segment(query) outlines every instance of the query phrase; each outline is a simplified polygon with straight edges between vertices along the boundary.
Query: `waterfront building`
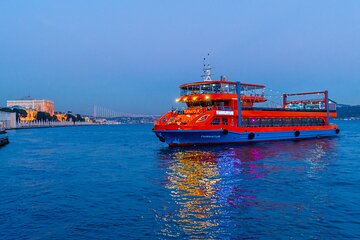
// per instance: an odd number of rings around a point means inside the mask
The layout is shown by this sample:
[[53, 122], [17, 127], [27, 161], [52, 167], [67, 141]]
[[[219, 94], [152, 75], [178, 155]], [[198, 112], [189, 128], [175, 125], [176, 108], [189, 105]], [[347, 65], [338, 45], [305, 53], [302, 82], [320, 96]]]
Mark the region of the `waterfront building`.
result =
[[85, 122], [92, 122], [92, 120], [88, 117], [83, 117]]
[[0, 111], [0, 123], [3, 123], [0, 125], [2, 125], [7, 129], [16, 128], [16, 113], [14, 112], [10, 112]]
[[67, 114], [66, 113], [56, 112], [55, 115], [57, 118], [59, 122], [67, 121], [68, 119], [67, 118]]
[[25, 122], [35, 121], [36, 119], [37, 114], [38, 112], [37, 110], [29, 109], [23, 109], [26, 111], [27, 115], [26, 117], [21, 117], [20, 115], [20, 121]]
[[54, 102], [50, 100], [46, 100], [28, 99], [23, 99], [19, 100], [8, 100], [7, 103], [7, 107], [19, 107], [23, 108], [27, 110], [33, 110], [45, 112], [49, 113], [51, 116], [54, 115]]

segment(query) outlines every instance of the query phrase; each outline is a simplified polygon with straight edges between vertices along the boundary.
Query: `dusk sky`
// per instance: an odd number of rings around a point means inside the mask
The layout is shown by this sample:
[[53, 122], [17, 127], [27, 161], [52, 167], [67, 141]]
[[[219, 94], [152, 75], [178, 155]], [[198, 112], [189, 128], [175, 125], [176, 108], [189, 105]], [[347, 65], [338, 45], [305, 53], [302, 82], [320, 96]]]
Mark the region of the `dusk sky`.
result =
[[80, 113], [91, 113], [94, 104], [121, 112], [155, 114], [160, 114], [170, 109], [179, 93], [178, 85], [200, 80], [203, 57], [210, 51], [210, 63], [214, 66], [213, 79], [224, 73], [230, 80], [254, 83], [262, 83], [273, 89], [283, 92], [329, 90], [331, 99], [345, 104], [360, 104], [360, 0], [293, 1], [289, 0], [277, 1], [208, 1], [66, 1], [0, 1], [0, 105], [5, 105], [7, 99], [18, 99], [29, 95], [35, 98], [53, 100], [57, 111], [71, 110]]

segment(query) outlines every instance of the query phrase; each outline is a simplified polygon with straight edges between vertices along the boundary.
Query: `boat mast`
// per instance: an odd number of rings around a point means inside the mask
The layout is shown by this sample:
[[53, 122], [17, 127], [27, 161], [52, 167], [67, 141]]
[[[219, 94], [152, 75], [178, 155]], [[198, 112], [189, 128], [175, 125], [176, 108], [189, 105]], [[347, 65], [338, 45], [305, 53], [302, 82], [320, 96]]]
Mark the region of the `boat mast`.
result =
[[[205, 81], [212, 81], [211, 76], [211, 69], [212, 69], [210, 65], [211, 64], [206, 64], [206, 59], [204, 56], [203, 62], [204, 60], [203, 65], [203, 75], [201, 75], [201, 76], [204, 82]], [[206, 55], [209, 56], [209, 53]]]

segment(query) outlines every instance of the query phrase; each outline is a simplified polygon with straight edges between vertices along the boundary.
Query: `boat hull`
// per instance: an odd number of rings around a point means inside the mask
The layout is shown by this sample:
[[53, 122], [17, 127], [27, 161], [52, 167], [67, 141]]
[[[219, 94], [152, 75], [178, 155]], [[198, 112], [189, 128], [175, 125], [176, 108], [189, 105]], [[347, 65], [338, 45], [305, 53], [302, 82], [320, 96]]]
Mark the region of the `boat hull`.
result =
[[0, 147], [5, 145], [9, 143], [8, 137], [4, 136], [6, 137], [0, 137]]
[[184, 146], [205, 145], [228, 144], [236, 144], [269, 141], [294, 140], [330, 137], [335, 137], [339, 133], [339, 129], [320, 129], [316, 130], [307, 130], [287, 131], [265, 132], [239, 132], [223, 130], [153, 130], [160, 141], [165, 142], [170, 146]]

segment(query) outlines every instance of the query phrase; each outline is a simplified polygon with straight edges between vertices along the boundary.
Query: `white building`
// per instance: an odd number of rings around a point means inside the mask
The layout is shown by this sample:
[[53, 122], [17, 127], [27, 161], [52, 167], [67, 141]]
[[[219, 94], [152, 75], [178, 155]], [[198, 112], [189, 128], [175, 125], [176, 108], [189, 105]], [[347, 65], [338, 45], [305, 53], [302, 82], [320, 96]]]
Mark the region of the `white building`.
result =
[[45, 112], [50, 113], [48, 114], [53, 115], [54, 113], [54, 102], [50, 100], [44, 100], [28, 99], [25, 99], [21, 100], [7, 100], [7, 107], [14, 107], [19, 106], [25, 109], [30, 109]]
[[0, 111], [0, 122], [4, 125], [6, 129], [9, 129], [16, 128], [16, 113], [12, 112], [8, 112]]

